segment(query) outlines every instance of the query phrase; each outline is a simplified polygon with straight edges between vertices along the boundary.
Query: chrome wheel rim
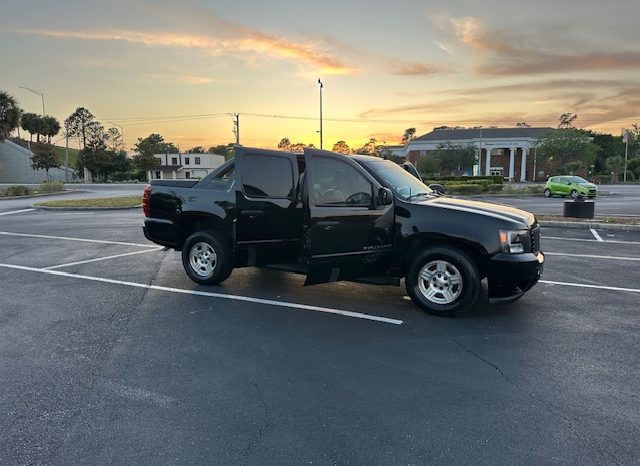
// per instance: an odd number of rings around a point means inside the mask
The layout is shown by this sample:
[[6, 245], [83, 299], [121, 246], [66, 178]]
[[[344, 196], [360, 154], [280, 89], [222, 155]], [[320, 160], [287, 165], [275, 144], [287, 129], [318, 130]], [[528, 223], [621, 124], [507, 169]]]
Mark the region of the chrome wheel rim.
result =
[[211, 245], [205, 242], [198, 242], [191, 247], [189, 254], [189, 262], [191, 267], [195, 274], [203, 278], [209, 278], [213, 273], [217, 264], [217, 254]]
[[452, 303], [461, 295], [463, 287], [463, 282], [462, 277], [459, 271], [454, 265], [447, 261], [443, 260], [434, 260], [424, 265], [420, 271], [418, 281], [418, 287], [422, 295], [429, 301], [435, 304], [443, 305]]
[[574, 200], [575, 199], [577, 198], [579, 194], [578, 192], [574, 190], [574, 191], [571, 192], [571, 196]]

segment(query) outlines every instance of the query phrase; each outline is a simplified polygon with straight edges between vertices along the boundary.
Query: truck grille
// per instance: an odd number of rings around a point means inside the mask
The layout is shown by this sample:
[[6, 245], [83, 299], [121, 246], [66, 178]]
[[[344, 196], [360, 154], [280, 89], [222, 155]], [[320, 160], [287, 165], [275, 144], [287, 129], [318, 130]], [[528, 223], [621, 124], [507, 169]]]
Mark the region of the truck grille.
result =
[[537, 254], [540, 250], [540, 228], [541, 227], [537, 226], [531, 230], [531, 242], [532, 252]]

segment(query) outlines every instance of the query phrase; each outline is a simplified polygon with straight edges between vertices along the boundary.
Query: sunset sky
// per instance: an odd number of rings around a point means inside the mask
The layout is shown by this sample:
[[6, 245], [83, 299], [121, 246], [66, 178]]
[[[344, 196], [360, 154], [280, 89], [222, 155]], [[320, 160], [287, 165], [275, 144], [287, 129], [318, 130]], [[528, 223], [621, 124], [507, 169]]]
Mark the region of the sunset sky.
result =
[[109, 122], [123, 127], [127, 149], [139, 138], [156, 131], [185, 150], [196, 145], [208, 146], [233, 142], [231, 113], [240, 113], [241, 144], [274, 148], [282, 137], [319, 146], [319, 112], [318, 77], [324, 82], [324, 147], [329, 148], [339, 139], [356, 148], [372, 137], [390, 144], [398, 143], [405, 128], [415, 127], [419, 136], [440, 125], [511, 127], [522, 120], [533, 126], [556, 126], [560, 113], [578, 113], [577, 126], [616, 134], [640, 120], [640, 3], [636, 0], [505, 1], [449, 0], [384, 2], [337, 0], [311, 2], [286, 0], [217, 2], [212, 0], [154, 1], [60, 1], [4, 0], [0, 12], [0, 89], [15, 95], [24, 111], [41, 113], [41, 98], [18, 87], [25, 86], [45, 93], [47, 113], [63, 120], [80, 105], [86, 107], [107, 127]]

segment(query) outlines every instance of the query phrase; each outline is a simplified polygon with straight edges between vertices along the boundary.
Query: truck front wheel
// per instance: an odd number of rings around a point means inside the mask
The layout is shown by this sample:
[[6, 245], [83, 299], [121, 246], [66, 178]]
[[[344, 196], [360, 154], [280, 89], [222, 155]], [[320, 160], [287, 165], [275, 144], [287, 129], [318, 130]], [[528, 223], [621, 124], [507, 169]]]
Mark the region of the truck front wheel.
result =
[[232, 258], [230, 248], [225, 240], [215, 232], [203, 231], [197, 231], [188, 237], [183, 246], [182, 251], [182, 259], [183, 265], [188, 276], [196, 283], [206, 285], [214, 285], [220, 283], [229, 277], [232, 271]]
[[452, 316], [467, 309], [475, 303], [478, 297], [480, 289], [480, 278], [477, 266], [469, 256], [460, 250], [448, 247], [432, 247], [424, 250], [414, 259], [409, 268], [405, 280], [406, 288], [410, 297], [415, 304], [429, 313], [441, 316]]

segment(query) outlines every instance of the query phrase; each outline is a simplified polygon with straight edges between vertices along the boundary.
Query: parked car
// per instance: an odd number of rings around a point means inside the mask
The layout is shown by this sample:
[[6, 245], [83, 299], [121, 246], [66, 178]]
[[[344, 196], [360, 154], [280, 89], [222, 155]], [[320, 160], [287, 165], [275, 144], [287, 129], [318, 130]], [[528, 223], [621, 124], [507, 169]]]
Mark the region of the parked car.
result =
[[592, 198], [597, 195], [598, 189], [596, 185], [578, 176], [568, 175], [563, 176], [554, 176], [549, 178], [545, 184], [544, 193], [544, 197], [550, 197], [554, 195], [559, 195], [563, 197], [570, 196], [575, 200], [579, 196]]
[[435, 195], [433, 190], [394, 162], [367, 156], [348, 156], [308, 148], [301, 154], [237, 146], [234, 158], [200, 181], [152, 180], [143, 195], [144, 233], [150, 241], [182, 251], [184, 270], [195, 283], [214, 286], [228, 278], [234, 268], [250, 266], [275, 268], [307, 275], [305, 285], [347, 280], [375, 284], [399, 284], [403, 277], [409, 295], [415, 304], [430, 313], [447, 316], [472, 307], [480, 296], [481, 282], [486, 277], [490, 302], [511, 302], [525, 294], [540, 279], [545, 258], [540, 248], [540, 228], [533, 214], [512, 207]]

